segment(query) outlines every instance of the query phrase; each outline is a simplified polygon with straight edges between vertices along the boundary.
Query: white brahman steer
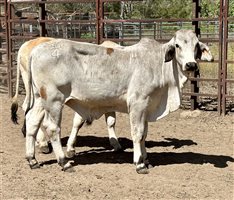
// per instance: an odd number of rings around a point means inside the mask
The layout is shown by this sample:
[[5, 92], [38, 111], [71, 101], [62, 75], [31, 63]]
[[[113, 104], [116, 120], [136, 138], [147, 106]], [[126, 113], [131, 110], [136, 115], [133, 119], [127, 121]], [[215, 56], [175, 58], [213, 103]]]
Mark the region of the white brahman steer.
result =
[[[13, 101], [11, 109], [12, 111], [12, 121], [17, 124], [17, 117], [16, 113], [18, 109], [18, 101], [19, 83], [20, 71], [22, 76], [24, 86], [25, 84], [26, 93], [24, 102], [22, 106], [23, 110], [26, 111], [28, 99], [29, 98], [28, 86], [27, 87], [28, 81], [28, 68], [29, 56], [33, 48], [38, 45], [55, 39], [56, 38], [44, 37], [38, 37], [40, 38], [33, 39], [26, 42], [21, 46], [18, 52], [17, 63], [17, 72], [16, 87], [16, 91], [12, 101]], [[83, 118], [79, 114], [75, 113], [72, 130], [67, 143], [67, 157], [73, 157], [75, 153], [75, 149], [74, 146], [76, 139], [77, 134], [79, 130], [82, 126], [84, 122]], [[106, 113], [105, 118], [107, 125], [109, 136], [109, 140], [115, 151], [121, 150], [122, 148], [117, 139], [115, 132], [115, 124], [116, 120], [114, 111], [111, 113]], [[44, 153], [48, 153], [49, 149], [46, 137], [44, 133], [41, 128], [40, 128], [37, 134], [37, 142], [41, 151]], [[105, 41], [99, 46], [112, 47], [117, 47], [122, 48], [121, 46], [111, 41]], [[26, 135], [25, 125], [22, 129], [24, 136]]]
[[31, 168], [40, 167], [35, 157], [35, 138], [41, 122], [45, 128], [48, 134], [56, 157], [59, 164], [63, 170], [67, 170], [72, 166], [70, 162], [65, 159], [65, 155], [62, 149], [60, 138], [60, 125], [63, 105], [65, 104], [73, 109], [85, 120], [94, 120], [109, 112], [120, 112], [129, 113], [134, 152], [133, 159], [138, 173], [147, 173], [148, 160], [145, 145], [148, 123], [156, 120], [165, 116], [169, 113], [178, 109], [181, 103], [181, 90], [186, 80], [185, 71], [198, 70], [198, 66], [195, 58], [201, 58], [209, 61], [213, 59], [207, 46], [199, 41], [193, 31], [187, 30], [181, 30], [176, 32], [175, 36], [167, 43], [161, 44], [152, 39], [142, 39], [138, 44], [123, 48], [108, 48], [88, 43], [77, 42], [61, 39], [56, 40], [44, 43], [37, 46], [33, 49], [30, 58], [29, 78], [28, 90], [34, 98], [27, 98], [29, 99], [26, 117], [26, 157]]

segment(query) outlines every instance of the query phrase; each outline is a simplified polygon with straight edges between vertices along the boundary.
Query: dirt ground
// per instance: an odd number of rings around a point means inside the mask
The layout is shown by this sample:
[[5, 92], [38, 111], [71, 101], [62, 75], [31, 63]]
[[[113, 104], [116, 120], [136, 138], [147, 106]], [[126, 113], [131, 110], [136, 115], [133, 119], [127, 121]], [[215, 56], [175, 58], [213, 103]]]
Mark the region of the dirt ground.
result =
[[[143, 175], [137, 174], [132, 163], [133, 151], [130, 133], [129, 120], [127, 114], [117, 114], [116, 132], [125, 151], [120, 153], [114, 153], [109, 144], [104, 118], [95, 121], [92, 126], [83, 127], [79, 134], [76, 149], [76, 155], [73, 162], [75, 172], [71, 173], [63, 172], [56, 162], [54, 154], [36, 154], [38, 161], [44, 163], [40, 169], [31, 170], [25, 159], [25, 140], [21, 133], [21, 127], [23, 123], [23, 111], [19, 109], [20, 125], [14, 125], [10, 120], [10, 107], [11, 101], [6, 95], [0, 94], [1, 100], [1, 118], [0, 122], [1, 134], [0, 142], [1, 170], [0, 178], [1, 182], [0, 199], [5, 200], [48, 200], [53, 199], [86, 200], [91, 199], [100, 200], [104, 199], [121, 200], [188, 199], [211, 199], [230, 200], [234, 199], [234, 157], [233, 153], [234, 113], [230, 113], [226, 117], [218, 116], [218, 112], [191, 112], [187, 110], [178, 110], [165, 118], [149, 125], [149, 131], [146, 143], [149, 159], [153, 166], [149, 174]], [[62, 141], [65, 152], [67, 139], [72, 126], [73, 111], [66, 107], [63, 112], [62, 131]], [[23, 95], [19, 99], [22, 104]]]

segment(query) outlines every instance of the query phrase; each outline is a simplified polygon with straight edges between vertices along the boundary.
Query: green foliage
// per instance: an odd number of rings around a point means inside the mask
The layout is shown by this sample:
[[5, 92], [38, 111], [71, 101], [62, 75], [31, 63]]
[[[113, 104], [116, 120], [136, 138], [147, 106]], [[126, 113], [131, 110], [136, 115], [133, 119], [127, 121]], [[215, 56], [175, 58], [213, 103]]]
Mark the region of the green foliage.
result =
[[115, 19], [119, 19], [121, 9], [120, 8], [120, 2], [115, 2], [113, 3], [107, 3], [105, 7], [105, 13], [107, 13], [108, 18]]
[[95, 10], [95, 3], [62, 3], [58, 4], [48, 4], [46, 8], [54, 13], [72, 13], [76, 11], [82, 13], [90, 12]]
[[202, 0], [201, 3], [201, 16], [204, 17], [217, 17], [219, 16], [220, 8], [220, 1], [218, 0]]
[[148, 18], [186, 18], [191, 17], [191, 10], [192, 6], [191, 5], [191, 1], [189, 0], [149, 0], [146, 8], [145, 17]]
[[133, 7], [132, 12], [128, 13], [126, 13], [125, 18], [140, 18], [144, 19], [155, 18], [186, 18], [191, 17], [191, 12], [192, 8], [191, 4], [191, 0], [146, 0], [148, 1], [144, 1], [132, 3]]
[[234, 0], [229, 0], [229, 15], [230, 17], [234, 17]]
[[[220, 13], [220, 1], [218, 0], [201, 0], [201, 13], [202, 17], [219, 17]], [[229, 5], [228, 10], [229, 8], [229, 14], [228, 12], [229, 17], [234, 17], [234, 0], [229, 0]]]
[[84, 33], [86, 34], [81, 34], [80, 38], [85, 39], [95, 39], [95, 35], [94, 35], [91, 33]]

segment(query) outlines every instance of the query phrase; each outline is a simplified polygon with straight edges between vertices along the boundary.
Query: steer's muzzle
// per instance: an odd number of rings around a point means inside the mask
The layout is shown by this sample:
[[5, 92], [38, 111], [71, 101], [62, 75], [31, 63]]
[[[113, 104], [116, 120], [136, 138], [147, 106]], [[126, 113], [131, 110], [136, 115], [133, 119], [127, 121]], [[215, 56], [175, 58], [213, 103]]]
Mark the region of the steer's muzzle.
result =
[[198, 70], [198, 66], [196, 62], [190, 62], [186, 63], [186, 70], [189, 71], [197, 71]]

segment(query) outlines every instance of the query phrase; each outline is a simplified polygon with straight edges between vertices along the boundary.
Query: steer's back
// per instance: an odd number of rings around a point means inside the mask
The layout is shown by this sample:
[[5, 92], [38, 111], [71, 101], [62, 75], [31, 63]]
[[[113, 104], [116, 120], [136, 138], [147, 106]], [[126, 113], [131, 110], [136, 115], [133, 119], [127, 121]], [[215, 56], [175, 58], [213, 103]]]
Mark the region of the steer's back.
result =
[[[77, 96], [90, 95], [91, 100], [102, 91], [102, 98], [109, 96], [112, 98], [122, 95], [127, 92], [126, 91], [132, 75], [137, 68], [136, 64], [135, 62], [139, 59], [130, 58], [132, 55], [128, 50], [122, 49], [102, 47], [94, 44], [74, 42], [65, 40], [57, 40], [40, 45], [33, 50], [32, 57], [32, 72], [35, 80], [41, 84], [49, 83], [54, 84], [58, 87], [65, 85], [70, 84], [73, 94]], [[136, 53], [135, 58], [139, 57]]]

